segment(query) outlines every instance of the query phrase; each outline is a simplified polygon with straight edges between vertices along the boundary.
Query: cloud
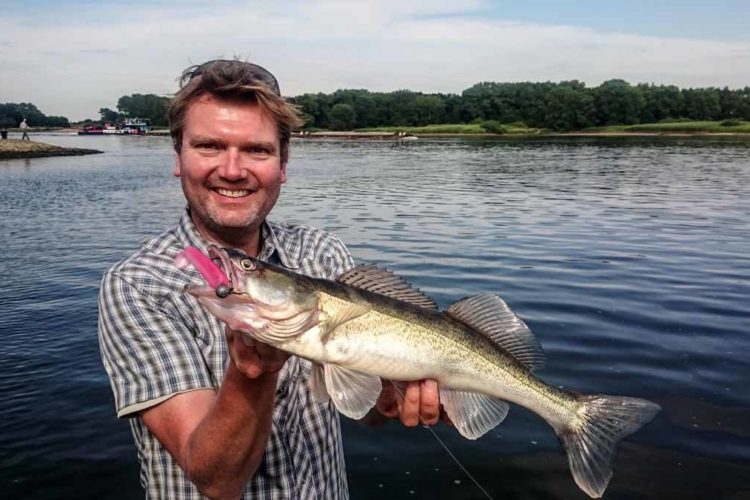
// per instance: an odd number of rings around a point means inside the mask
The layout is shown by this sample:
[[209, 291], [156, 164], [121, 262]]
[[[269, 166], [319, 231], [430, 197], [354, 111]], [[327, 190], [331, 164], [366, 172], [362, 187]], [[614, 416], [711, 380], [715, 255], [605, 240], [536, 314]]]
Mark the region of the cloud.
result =
[[123, 5], [119, 3], [106, 4], [85, 15], [60, 11], [58, 21], [8, 15], [0, 19], [0, 58], [3, 62], [0, 78], [4, 101], [33, 101], [47, 114], [62, 114], [74, 119], [96, 116], [100, 107], [114, 107], [119, 96], [136, 92], [164, 94], [176, 91], [176, 78], [184, 67], [216, 57], [243, 56], [267, 67], [278, 76], [285, 95], [332, 90], [339, 88], [366, 88], [385, 91], [406, 88], [423, 91], [458, 92], [479, 81], [531, 81], [579, 79], [592, 86], [610, 78], [690, 86], [745, 86], [750, 72], [750, 45], [746, 42], [660, 37], [611, 32], [578, 26], [552, 25], [482, 17], [489, 4], [479, 1], [463, 3], [458, 13], [455, 1], [308, 2], [294, 0], [282, 4], [221, 2], [211, 6], [198, 2], [185, 2], [178, 8], [169, 3]]

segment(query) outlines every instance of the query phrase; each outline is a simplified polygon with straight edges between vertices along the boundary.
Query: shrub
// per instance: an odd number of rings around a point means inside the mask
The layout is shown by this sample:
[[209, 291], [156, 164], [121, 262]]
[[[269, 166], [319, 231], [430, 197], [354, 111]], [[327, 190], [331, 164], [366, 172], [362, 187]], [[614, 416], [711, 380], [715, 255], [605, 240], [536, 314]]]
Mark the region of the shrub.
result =
[[507, 127], [500, 123], [496, 120], [486, 120], [481, 123], [481, 127], [488, 133], [499, 134], [506, 134], [508, 131]]
[[738, 119], [732, 118], [730, 119], [726, 119], [720, 122], [720, 126], [725, 127], [732, 127], [742, 125], [742, 121]]

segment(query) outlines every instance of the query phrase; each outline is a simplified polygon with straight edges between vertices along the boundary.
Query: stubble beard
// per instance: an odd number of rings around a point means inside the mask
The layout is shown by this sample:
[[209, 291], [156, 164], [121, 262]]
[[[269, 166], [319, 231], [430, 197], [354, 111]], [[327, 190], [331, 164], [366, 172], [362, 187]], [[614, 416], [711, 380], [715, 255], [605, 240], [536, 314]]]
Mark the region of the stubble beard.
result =
[[[193, 220], [205, 231], [208, 231], [211, 237], [235, 247], [241, 247], [247, 239], [259, 232], [262, 224], [278, 199], [281, 190], [274, 192], [268, 193], [268, 197], [264, 202], [257, 200], [261, 205], [254, 204], [242, 213], [234, 213], [221, 208], [204, 200], [194, 203], [188, 200]], [[249, 196], [256, 196], [260, 193], [254, 193]]]

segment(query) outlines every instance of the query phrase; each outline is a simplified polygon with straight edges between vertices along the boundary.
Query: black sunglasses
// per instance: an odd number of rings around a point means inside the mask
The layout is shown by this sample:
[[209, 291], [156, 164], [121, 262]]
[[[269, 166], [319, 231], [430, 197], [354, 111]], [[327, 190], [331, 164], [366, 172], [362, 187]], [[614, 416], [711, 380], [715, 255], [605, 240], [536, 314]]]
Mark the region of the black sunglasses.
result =
[[269, 71], [257, 64], [235, 60], [215, 59], [204, 63], [195, 67], [189, 74], [188, 80], [203, 74], [207, 68], [215, 64], [222, 64], [241, 65], [249, 70], [249, 72], [253, 79], [257, 80], [262, 83], [277, 95], [281, 97], [278, 81]]

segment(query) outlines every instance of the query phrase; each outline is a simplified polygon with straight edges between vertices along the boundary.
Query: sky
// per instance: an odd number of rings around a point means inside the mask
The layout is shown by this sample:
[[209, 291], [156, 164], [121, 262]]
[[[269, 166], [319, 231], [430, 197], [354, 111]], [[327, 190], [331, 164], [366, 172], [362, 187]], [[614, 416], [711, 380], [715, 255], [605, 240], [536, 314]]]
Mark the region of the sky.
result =
[[308, 0], [261, 1], [217, 0], [212, 2], [192, 0], [0, 0], [0, 102], [31, 102], [47, 115], [63, 115], [74, 121], [98, 117], [100, 107], [116, 108], [118, 97], [135, 93], [173, 94], [177, 89], [177, 77], [187, 66], [216, 58], [239, 57], [265, 66], [279, 78], [283, 95], [292, 96], [308, 92], [332, 92], [341, 88], [362, 88], [374, 91], [412, 90], [426, 92], [458, 93], [478, 82], [559, 81], [577, 79], [592, 87], [615, 77], [634, 83], [672, 84], [682, 87], [750, 87], [750, 1], [659, 0], [595, 1], [384, 0], [380, 1]]

